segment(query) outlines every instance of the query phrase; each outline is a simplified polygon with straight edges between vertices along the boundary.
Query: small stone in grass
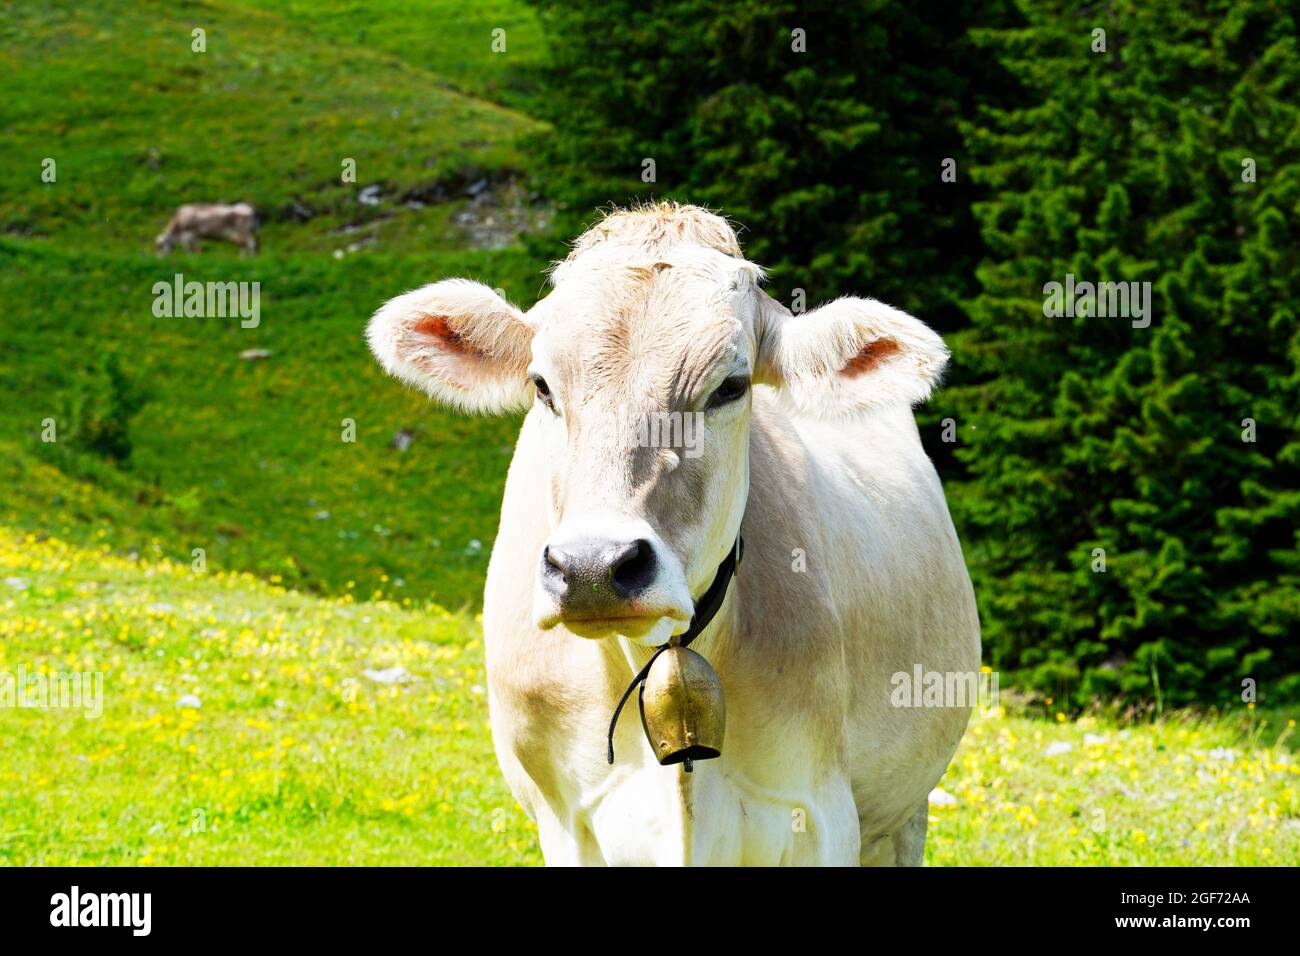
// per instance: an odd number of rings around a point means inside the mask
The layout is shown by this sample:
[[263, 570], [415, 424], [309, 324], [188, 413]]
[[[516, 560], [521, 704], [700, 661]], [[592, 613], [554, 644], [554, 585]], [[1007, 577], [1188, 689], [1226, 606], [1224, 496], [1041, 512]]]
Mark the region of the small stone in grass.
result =
[[374, 682], [387, 685], [408, 683], [416, 679], [405, 667], [396, 666], [385, 669], [367, 669], [362, 672], [365, 677]]
[[930, 805], [940, 807], [955, 806], [958, 802], [956, 797], [940, 788], [936, 787], [929, 794], [928, 801]]

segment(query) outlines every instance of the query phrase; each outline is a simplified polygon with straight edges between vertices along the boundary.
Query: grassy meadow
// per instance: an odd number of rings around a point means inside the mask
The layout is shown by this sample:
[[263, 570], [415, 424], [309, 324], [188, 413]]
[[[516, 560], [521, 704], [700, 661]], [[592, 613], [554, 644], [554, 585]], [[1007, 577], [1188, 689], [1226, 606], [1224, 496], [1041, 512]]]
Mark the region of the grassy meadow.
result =
[[[0, 158], [0, 668], [0, 672], [82, 670], [104, 674], [104, 714], [0, 708], [0, 864], [539, 864], [534, 831], [499, 778], [488, 733], [478, 604], [517, 421], [455, 416], [385, 378], [365, 349], [364, 321], [387, 297], [451, 274], [483, 279], [526, 307], [542, 292], [542, 270], [565, 246], [542, 228], [502, 244], [476, 242], [464, 226], [473, 184], [526, 181], [529, 138], [545, 131], [529, 114], [546, 48], [532, 12], [515, 0], [479, 4], [270, 0], [50, 2], [0, 8]], [[931, 864], [1268, 864], [1300, 862], [1300, 773], [1292, 713], [1058, 715], [1044, 702], [977, 716], [932, 808]], [[209, 241], [200, 253], [155, 257], [152, 241], [180, 202], [250, 200], [263, 216], [257, 258]], [[237, 318], [156, 319], [151, 288], [180, 271], [189, 279], [261, 283], [261, 324], [242, 329]], [[491, 52], [492, 29], [507, 30], [508, 53]], [[206, 31], [206, 53], [191, 52], [193, 29]], [[41, 181], [43, 159], [56, 160], [57, 180]], [[356, 183], [340, 180], [343, 160], [355, 160]], [[57, 422], [58, 441], [42, 441], [45, 420]], [[406, 451], [392, 444], [399, 429], [415, 436]], [[103, 455], [106, 435], [130, 453]]]
[[[387, 591], [359, 597], [312, 597], [245, 573], [199, 573], [147, 546], [134, 555], [3, 529], [0, 540], [0, 669], [104, 672], [103, 713], [96, 718], [74, 711], [7, 710], [0, 734], [5, 753], [23, 755], [0, 768], [0, 863], [18, 865], [537, 864], [535, 833], [496, 771], [487, 727], [481, 633], [474, 618]], [[1184, 713], [1153, 721], [1125, 722], [1099, 716], [1046, 720], [999, 710], [976, 713], [958, 756], [932, 800], [928, 862], [945, 865], [1294, 863], [1300, 834], [1300, 761], [1292, 750], [1295, 720], [1200, 718]]]
[[[65, 533], [84, 542], [97, 517], [113, 517], [119, 544], [131, 547], [136, 531], [154, 533], [173, 557], [203, 546], [214, 565], [280, 575], [300, 588], [331, 593], [375, 587], [386, 575], [453, 608], [477, 604], [516, 422], [466, 419], [441, 410], [384, 379], [361, 338], [365, 320], [387, 297], [451, 274], [480, 278], [526, 304], [536, 299], [547, 257], [523, 248], [473, 249], [451, 219], [468, 205], [465, 183], [518, 176], [524, 164], [516, 142], [538, 125], [511, 109], [459, 91], [438, 73], [378, 48], [312, 30], [339, 20], [237, 4], [68, 4], [7, 9], [0, 17], [0, 95], [14, 107], [0, 134], [0, 152], [22, 175], [0, 186], [0, 300], [9, 305], [0, 332], [0, 438], [5, 470], [18, 476], [40, 459], [96, 485], [97, 515], [67, 511]], [[253, 201], [263, 218], [260, 257], [241, 259], [234, 247], [208, 241], [200, 253], [155, 257], [152, 242], [179, 203], [196, 199]], [[152, 315], [153, 285], [180, 273], [189, 280], [260, 282], [260, 325], [242, 329], [237, 318], [159, 320]], [[110, 463], [86, 450], [86, 441], [121, 404], [123, 391], [143, 392], [143, 405], [129, 420], [130, 456]], [[50, 528], [49, 488], [19, 481], [0, 507], [20, 527]], [[423, 32], [424, 60], [436, 61], [439, 42], [471, 73], [466, 41], [437, 29], [457, 6], [448, 3]], [[405, 13], [395, 5], [373, 28], [396, 34]], [[208, 52], [191, 53], [190, 30], [207, 29]], [[60, 442], [41, 442], [41, 421], [60, 422]], [[41, 158], [57, 159], [57, 182], [41, 183]], [[415, 432], [405, 453], [389, 446], [399, 428]], [[357, 183], [339, 181], [343, 158], [356, 160]], [[378, 205], [359, 202], [359, 192], [372, 185], [380, 188]], [[257, 363], [239, 358], [250, 348], [272, 353]], [[343, 442], [344, 418], [355, 422], [356, 442]], [[312, 213], [304, 222], [287, 212], [295, 203]], [[496, 63], [485, 38], [479, 60]], [[125, 384], [111, 381], [109, 362]]]

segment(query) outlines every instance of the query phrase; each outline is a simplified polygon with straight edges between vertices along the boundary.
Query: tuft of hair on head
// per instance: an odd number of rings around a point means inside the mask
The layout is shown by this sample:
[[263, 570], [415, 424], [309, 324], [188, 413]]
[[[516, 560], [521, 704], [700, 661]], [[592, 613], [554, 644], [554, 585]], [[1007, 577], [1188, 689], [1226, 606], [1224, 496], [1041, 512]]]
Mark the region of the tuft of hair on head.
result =
[[714, 249], [726, 255], [741, 259], [743, 255], [735, 227], [725, 218], [703, 207], [666, 200], [634, 204], [625, 208], [613, 206], [602, 212], [601, 217], [573, 242], [566, 260], [555, 264], [552, 270], [552, 282], [556, 281], [566, 265], [596, 248], [607, 246], [622, 246], [631, 247], [651, 257], [661, 256], [672, 247], [679, 244], [696, 245]]

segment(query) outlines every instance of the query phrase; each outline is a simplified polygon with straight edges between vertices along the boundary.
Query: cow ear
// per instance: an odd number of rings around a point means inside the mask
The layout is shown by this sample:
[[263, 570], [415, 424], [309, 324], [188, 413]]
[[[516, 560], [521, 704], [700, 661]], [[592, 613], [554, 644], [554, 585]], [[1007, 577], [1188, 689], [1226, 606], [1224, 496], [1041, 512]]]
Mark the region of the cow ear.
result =
[[939, 335], [918, 320], [877, 300], [845, 297], [796, 317], [767, 295], [760, 313], [758, 381], [784, 388], [800, 409], [824, 417], [881, 407], [914, 404], [927, 398], [948, 362], [948, 351]]
[[527, 372], [530, 361], [533, 330], [520, 311], [484, 284], [459, 278], [434, 283], [392, 299], [377, 311], [368, 324], [367, 337], [372, 350], [386, 372], [440, 400], [470, 412], [498, 413], [525, 407], [532, 397]]

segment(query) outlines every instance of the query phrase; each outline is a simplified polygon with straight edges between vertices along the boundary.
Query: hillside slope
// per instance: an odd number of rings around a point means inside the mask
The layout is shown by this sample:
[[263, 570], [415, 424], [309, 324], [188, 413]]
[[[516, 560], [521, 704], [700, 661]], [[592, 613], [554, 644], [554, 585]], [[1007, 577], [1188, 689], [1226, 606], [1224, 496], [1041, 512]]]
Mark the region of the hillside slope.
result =
[[[31, 458], [108, 487], [137, 507], [110, 515], [107, 526], [68, 515], [67, 533], [84, 542], [102, 526], [121, 545], [132, 539], [131, 516], [159, 508], [182, 519], [169, 534], [151, 520], [170, 556], [186, 559], [193, 547], [205, 547], [213, 567], [282, 574], [300, 587], [341, 593], [352, 586], [367, 594], [387, 578], [402, 579], [409, 593], [454, 607], [478, 604], [517, 420], [468, 418], [441, 408], [382, 375], [361, 335], [369, 313], [388, 296], [443, 275], [528, 275], [532, 270], [521, 255], [472, 252], [428, 262], [374, 255], [343, 260], [300, 258], [231, 261], [218, 276], [261, 284], [261, 322], [248, 330], [234, 318], [155, 318], [151, 311], [153, 283], [170, 282], [177, 265], [159, 259], [64, 253], [38, 244], [0, 240], [0, 302], [39, 301], [42, 308], [20, 320], [0, 324], [0, 350], [11, 360], [0, 366], [0, 438]], [[10, 516], [21, 528], [50, 528], [57, 490], [46, 478], [24, 489], [30, 511]], [[131, 448], [125, 461], [107, 460], [93, 449], [97, 436], [117, 424]], [[391, 444], [399, 428], [414, 432], [412, 446], [402, 452]], [[199, 280], [214, 275], [202, 262], [184, 272]], [[239, 357], [248, 349], [266, 349], [270, 357], [250, 362]], [[56, 422], [55, 442], [42, 442], [44, 421]], [[129, 414], [128, 390], [144, 403]], [[522, 292], [524, 279], [503, 280], [508, 287]]]
[[[477, 249], [460, 217], [525, 168], [517, 141], [538, 126], [519, 112], [453, 89], [482, 65], [500, 63], [485, 34], [450, 3], [425, 7], [418, 56], [390, 52], [412, 15], [404, 4], [372, 5], [368, 31], [339, 31], [343, 19], [314, 18], [295, 4], [234, 2], [121, 4], [57, 2], [0, 9], [0, 151], [17, 174], [0, 181], [0, 432], [7, 473], [24, 485], [3, 504], [12, 525], [130, 549], [150, 536], [178, 560], [202, 546], [212, 567], [281, 575], [301, 589], [366, 593], [398, 580], [409, 594], [453, 607], [477, 606], [516, 422], [467, 419], [440, 409], [381, 375], [364, 345], [364, 322], [383, 301], [412, 287], [456, 274], [480, 278], [527, 305], [537, 296], [545, 261], [563, 247]], [[253, 200], [263, 215], [261, 256], [242, 259], [232, 246], [208, 241], [200, 253], [155, 257], [151, 240], [181, 201]], [[159, 318], [153, 313], [154, 284], [189, 281], [258, 284], [260, 324], [244, 329], [237, 318]], [[50, 466], [93, 489], [94, 515], [63, 507], [54, 474], [35, 465]], [[481, 16], [508, 16], [518, 47], [526, 47], [528, 11], [520, 4], [498, 3]], [[341, 160], [356, 160], [356, 182], [342, 182]], [[56, 181], [40, 181], [45, 157], [56, 160]], [[398, 430], [413, 433], [409, 450], [392, 447]], [[204, 29], [206, 52], [191, 50], [193, 29]], [[42, 441], [52, 418], [58, 440]]]
[[[153, 238], [181, 202], [252, 201], [264, 218], [263, 245], [271, 251], [301, 249], [324, 253], [380, 231], [386, 247], [414, 251], [462, 244], [443, 203], [415, 210], [402, 203], [449, 194], [451, 199], [468, 178], [523, 166], [513, 142], [538, 125], [515, 111], [452, 90], [433, 64], [416, 65], [368, 44], [335, 42], [291, 21], [232, 3], [87, 3], [53, 0], [49, 3], [8, 5], [0, 13], [0, 96], [6, 104], [0, 146], [9, 173], [0, 187], [0, 232], [57, 239], [62, 246], [149, 254]], [[462, 49], [459, 60], [492, 65], [489, 36], [476, 54]], [[377, 186], [386, 202], [375, 206], [358, 201], [364, 187]], [[344, 160], [355, 163], [355, 182], [344, 182]], [[42, 179], [46, 159], [54, 160], [55, 182]], [[365, 224], [390, 219], [387, 230], [359, 230]], [[234, 249], [216, 244], [208, 255], [234, 256]], [[194, 51], [194, 30], [202, 30], [203, 52]], [[397, 21], [399, 12], [382, 8], [380, 16]]]

